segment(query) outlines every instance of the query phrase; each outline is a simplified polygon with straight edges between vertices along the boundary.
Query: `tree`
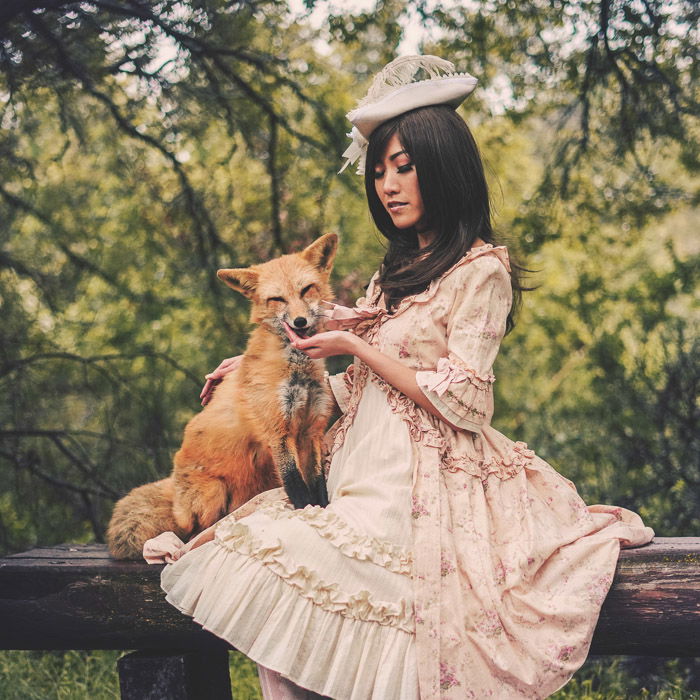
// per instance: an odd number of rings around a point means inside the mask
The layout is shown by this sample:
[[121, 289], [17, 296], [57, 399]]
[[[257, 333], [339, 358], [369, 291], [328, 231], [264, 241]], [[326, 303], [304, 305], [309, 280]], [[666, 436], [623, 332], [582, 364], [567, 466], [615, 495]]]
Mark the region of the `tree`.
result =
[[[241, 349], [247, 330], [245, 306], [214, 278], [216, 268], [248, 264], [304, 243], [325, 230], [329, 208], [343, 193], [330, 191], [331, 175], [344, 148], [342, 88], [348, 81], [315, 56], [309, 45], [314, 33], [290, 20], [282, 3], [69, 2], [4, 4], [0, 18], [0, 90], [5, 138], [0, 153], [0, 287], [4, 323], [0, 336], [0, 379], [7, 390], [0, 405], [0, 468], [5, 490], [0, 500], [0, 546], [6, 549], [55, 538], [101, 538], [110, 502], [131, 486], [167, 473], [182, 424], [195, 408], [199, 382], [190, 366], [208, 367]], [[343, 216], [353, 218], [353, 206], [345, 206]]]

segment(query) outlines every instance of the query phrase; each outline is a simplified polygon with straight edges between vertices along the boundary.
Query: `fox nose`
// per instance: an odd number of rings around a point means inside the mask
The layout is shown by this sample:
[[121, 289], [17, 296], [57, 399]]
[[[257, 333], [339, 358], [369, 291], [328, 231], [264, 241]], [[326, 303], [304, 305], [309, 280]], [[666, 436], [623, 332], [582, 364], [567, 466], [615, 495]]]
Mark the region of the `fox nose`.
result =
[[305, 327], [307, 324], [307, 319], [304, 317], [299, 316], [301, 317], [296, 317], [293, 322], [294, 327], [300, 329]]

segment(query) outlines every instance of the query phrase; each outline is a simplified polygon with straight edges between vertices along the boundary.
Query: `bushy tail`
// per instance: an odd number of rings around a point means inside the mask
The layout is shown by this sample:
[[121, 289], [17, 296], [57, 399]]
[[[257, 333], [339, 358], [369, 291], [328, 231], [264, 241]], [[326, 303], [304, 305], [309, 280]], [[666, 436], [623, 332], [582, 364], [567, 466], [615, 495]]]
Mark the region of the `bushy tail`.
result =
[[191, 533], [184, 533], [177, 527], [172, 512], [174, 488], [171, 477], [147, 484], [134, 489], [116, 503], [107, 532], [107, 538], [110, 554], [117, 559], [141, 559], [145, 541], [167, 531], [173, 531], [183, 540]]

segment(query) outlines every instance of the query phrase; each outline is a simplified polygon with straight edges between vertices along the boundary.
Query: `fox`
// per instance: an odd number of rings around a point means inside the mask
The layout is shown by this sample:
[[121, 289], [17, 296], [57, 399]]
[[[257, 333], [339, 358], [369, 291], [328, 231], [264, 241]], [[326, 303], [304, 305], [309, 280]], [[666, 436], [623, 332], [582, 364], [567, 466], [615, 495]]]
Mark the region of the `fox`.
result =
[[170, 530], [185, 541], [262, 492], [282, 485], [295, 509], [310, 505], [327, 506], [328, 496], [321, 463], [324, 434], [333, 406], [323, 360], [314, 360], [290, 344], [290, 334], [308, 338], [323, 328], [323, 302], [332, 298], [329, 279], [339, 242], [336, 233], [325, 234], [298, 253], [290, 254], [247, 268], [217, 270], [218, 278], [251, 301], [250, 322], [255, 324], [238, 368], [224, 377], [206, 406], [188, 422], [169, 477], [137, 487], [116, 503], [106, 534], [110, 553], [116, 559], [140, 559], [145, 541]]

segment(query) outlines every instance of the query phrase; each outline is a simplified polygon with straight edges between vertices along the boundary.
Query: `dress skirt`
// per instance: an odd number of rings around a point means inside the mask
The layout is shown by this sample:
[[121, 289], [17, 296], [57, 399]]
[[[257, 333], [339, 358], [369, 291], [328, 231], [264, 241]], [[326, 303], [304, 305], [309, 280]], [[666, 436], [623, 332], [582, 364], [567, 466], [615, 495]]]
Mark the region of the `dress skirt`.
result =
[[214, 540], [192, 550], [162, 572], [162, 584], [169, 602], [258, 663], [293, 680], [298, 685], [332, 698], [388, 700], [413, 700], [419, 698], [415, 654], [411, 541], [412, 444], [404, 421], [387, 409], [386, 396], [372, 383], [364, 390], [355, 420], [341, 449], [334, 456], [328, 476], [329, 506], [293, 510], [280, 488], [268, 493], [254, 513], [238, 519], [236, 511], [219, 522]]

